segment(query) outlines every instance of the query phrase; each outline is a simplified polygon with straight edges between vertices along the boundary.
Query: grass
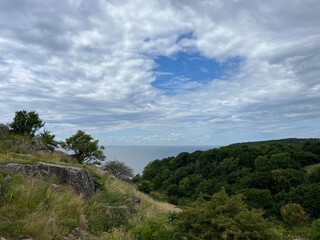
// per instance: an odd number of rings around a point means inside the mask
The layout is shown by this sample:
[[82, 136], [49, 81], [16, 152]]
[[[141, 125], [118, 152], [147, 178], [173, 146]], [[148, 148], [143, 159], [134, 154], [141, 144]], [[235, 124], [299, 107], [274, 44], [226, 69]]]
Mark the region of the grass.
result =
[[[37, 177], [27, 177], [19, 175], [11, 175], [10, 182], [5, 179], [7, 174], [0, 169], [0, 182], [2, 194], [0, 198], [0, 238], [13, 239], [31, 238], [38, 239], [61, 239], [65, 238], [90, 239], [135, 240], [134, 230], [153, 219], [166, 219], [169, 213], [181, 210], [170, 204], [156, 201], [145, 194], [138, 191], [133, 184], [119, 180], [111, 175], [93, 166], [82, 166], [64, 154], [57, 152], [48, 155], [44, 154], [31, 153], [9, 144], [8, 141], [20, 141], [31, 142], [30, 138], [11, 135], [0, 138], [0, 164], [15, 163], [37, 163], [44, 162], [63, 165], [81, 167], [85, 169], [93, 176], [97, 191], [89, 200], [85, 200], [78, 196], [69, 186], [61, 186], [57, 187], [53, 185], [53, 179]], [[132, 201], [131, 197], [140, 198], [140, 205], [136, 206]]]
[[314, 163], [316, 164], [309, 165], [304, 168], [307, 172], [307, 174], [310, 174], [314, 172], [318, 169], [320, 168], [320, 163]]

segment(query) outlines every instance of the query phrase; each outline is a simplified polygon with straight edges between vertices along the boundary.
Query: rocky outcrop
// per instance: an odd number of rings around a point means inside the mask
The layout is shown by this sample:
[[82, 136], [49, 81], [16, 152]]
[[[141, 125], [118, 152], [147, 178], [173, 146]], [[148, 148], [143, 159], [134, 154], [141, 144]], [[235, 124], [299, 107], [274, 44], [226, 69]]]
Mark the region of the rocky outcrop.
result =
[[74, 189], [76, 193], [81, 195], [87, 199], [93, 194], [95, 190], [95, 186], [92, 177], [84, 170], [80, 168], [45, 163], [35, 164], [10, 163], [5, 165], [0, 165], [0, 169], [1, 168], [8, 173], [15, 174], [19, 173], [28, 176], [44, 175], [53, 176], [61, 184], [68, 184]]
[[49, 146], [45, 144], [38, 140], [32, 140], [32, 142], [31, 143], [19, 140], [6, 140], [7, 144], [11, 147], [17, 147], [21, 148], [30, 153], [37, 152], [37, 153], [41, 153], [46, 155], [50, 154], [54, 151], [54, 147], [53, 146]]
[[9, 134], [9, 127], [7, 125], [3, 124], [0, 123], [0, 136], [7, 135]]

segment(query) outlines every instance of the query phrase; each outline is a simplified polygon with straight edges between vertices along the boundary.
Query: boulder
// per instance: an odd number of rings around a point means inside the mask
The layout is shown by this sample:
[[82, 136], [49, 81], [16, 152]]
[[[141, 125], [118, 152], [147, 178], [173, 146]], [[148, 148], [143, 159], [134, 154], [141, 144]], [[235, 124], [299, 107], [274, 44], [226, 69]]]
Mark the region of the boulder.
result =
[[49, 146], [45, 144], [39, 140], [32, 140], [32, 142], [30, 143], [24, 141], [18, 140], [6, 140], [7, 144], [11, 147], [19, 147], [30, 153], [35, 152], [40, 153], [45, 155], [49, 155], [50, 154], [54, 151], [54, 147], [50, 146]]
[[95, 190], [95, 186], [92, 177], [84, 170], [80, 168], [59, 165], [46, 163], [34, 164], [8, 163], [10, 164], [2, 165], [0, 167], [7, 172], [13, 174], [19, 173], [28, 176], [42, 175], [40, 176], [46, 175], [55, 177], [60, 184], [65, 184], [69, 185], [74, 189], [76, 193], [81, 195], [87, 199], [93, 194]]
[[0, 123], [0, 136], [7, 135], [9, 134], [9, 127], [7, 125], [3, 124]]

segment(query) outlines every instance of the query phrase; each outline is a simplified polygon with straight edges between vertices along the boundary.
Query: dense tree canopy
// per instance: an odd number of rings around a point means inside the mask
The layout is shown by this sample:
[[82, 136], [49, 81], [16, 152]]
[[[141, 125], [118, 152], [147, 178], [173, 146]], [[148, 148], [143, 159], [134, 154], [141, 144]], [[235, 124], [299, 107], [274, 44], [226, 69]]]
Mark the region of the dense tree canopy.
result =
[[[148, 191], [154, 192], [156, 196], [160, 195], [173, 203], [183, 205], [190, 205], [200, 196], [208, 199], [223, 186], [228, 193], [235, 194], [240, 193], [246, 197], [245, 202], [251, 207], [264, 209], [267, 215], [276, 215], [280, 217], [280, 208], [285, 204], [291, 202], [300, 204], [307, 213], [314, 217], [320, 217], [320, 206], [318, 190], [320, 166], [314, 163], [320, 163], [320, 144], [318, 139], [287, 139], [289, 140], [274, 141], [258, 143], [236, 144], [204, 151], [197, 151], [193, 153], [181, 153], [177, 156], [153, 161], [146, 166], [141, 177], [135, 182], [139, 186], [148, 184]], [[305, 171], [306, 166], [312, 166], [313, 171]]]
[[17, 134], [30, 136], [34, 138], [36, 131], [43, 127], [46, 123], [42, 121], [37, 112], [34, 111], [28, 112], [25, 110], [21, 110], [23, 111], [17, 111], [14, 118], [12, 123], [10, 124], [9, 125], [13, 133]]
[[229, 196], [224, 190], [222, 190], [214, 195], [209, 201], [201, 201], [196, 203], [195, 206], [184, 211], [178, 215], [175, 224], [177, 227], [177, 239], [266, 239], [278, 239], [271, 229], [273, 227], [263, 218], [262, 213], [254, 209], [249, 210], [246, 204], [242, 200], [240, 195]]
[[71, 150], [74, 152], [74, 156], [80, 164], [81, 163], [98, 163], [98, 161], [102, 161], [106, 158], [103, 152], [104, 147], [103, 146], [99, 146], [99, 140], [94, 140], [92, 136], [80, 130], [78, 130], [76, 134], [66, 139], [64, 143], [61, 143], [61, 146], [68, 151]]

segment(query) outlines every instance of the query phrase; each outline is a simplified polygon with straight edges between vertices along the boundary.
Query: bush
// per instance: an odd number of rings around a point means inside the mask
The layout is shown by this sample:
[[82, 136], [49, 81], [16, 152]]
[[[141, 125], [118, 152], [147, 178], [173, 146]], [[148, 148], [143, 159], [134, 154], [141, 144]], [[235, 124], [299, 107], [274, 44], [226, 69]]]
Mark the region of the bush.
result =
[[151, 219], [145, 224], [141, 226], [134, 229], [134, 233], [137, 239], [142, 240], [168, 240], [172, 239], [173, 240], [175, 239], [173, 229], [166, 223], [164, 219]]
[[0, 173], [0, 182], [2, 181], [3, 191], [3, 196], [0, 197], [0, 235], [9, 239], [22, 239], [31, 237], [35, 239], [60, 239], [74, 228], [78, 226], [83, 227], [84, 225], [82, 221], [83, 212], [83, 200], [68, 188], [64, 187], [57, 189], [52, 189], [50, 183], [44, 182], [37, 179], [29, 179], [14, 174], [10, 182], [3, 181]]
[[296, 226], [300, 226], [307, 222], [307, 215], [304, 210], [299, 204], [295, 203], [289, 203], [281, 207], [281, 215], [284, 222], [285, 223], [289, 226], [291, 227]]
[[319, 240], [320, 238], [320, 219], [317, 219], [313, 221], [311, 225], [311, 239], [315, 240]]
[[52, 146], [57, 147], [58, 143], [59, 142], [55, 141], [55, 135], [51, 134], [52, 133], [48, 130], [44, 130], [43, 132], [38, 135], [37, 136], [38, 139], [42, 142], [47, 145], [51, 145]]
[[133, 176], [133, 169], [128, 166], [124, 163], [119, 161], [108, 161], [103, 167], [102, 165], [102, 169], [110, 173], [116, 177], [122, 180], [130, 180]]
[[9, 125], [11, 129], [12, 132], [19, 135], [27, 135], [33, 137], [34, 137], [36, 131], [43, 127], [45, 124], [40, 118], [38, 114], [34, 111], [30, 112], [23, 110], [21, 111], [17, 111], [14, 118], [12, 123], [10, 124]]
[[210, 201], [199, 200], [195, 206], [177, 215], [177, 219], [173, 222], [178, 230], [176, 231], [181, 239], [279, 239], [272, 231], [272, 226], [262, 217], [262, 213], [254, 209], [249, 210], [246, 205], [242, 200], [240, 195], [228, 196], [224, 189], [214, 195]]
[[63, 148], [69, 151], [70, 150], [74, 151], [75, 154], [73, 155], [77, 160], [80, 163], [97, 163], [97, 161], [102, 161], [106, 158], [105, 157], [103, 152], [104, 148], [103, 146], [99, 146], [99, 142], [98, 140], [94, 140], [90, 135], [80, 130], [78, 130], [78, 132], [74, 135], [68, 138], [67, 138], [65, 142], [60, 144]]
[[91, 231], [95, 234], [100, 234], [104, 232], [110, 231], [111, 229], [120, 227], [124, 228], [128, 228], [129, 223], [129, 219], [134, 210], [132, 202], [128, 201], [122, 196], [118, 194], [104, 191], [101, 191], [91, 198], [87, 205], [85, 209], [85, 213], [87, 217], [89, 227]]
[[147, 180], [144, 180], [138, 183], [138, 187], [139, 191], [149, 194], [153, 189], [153, 183]]

